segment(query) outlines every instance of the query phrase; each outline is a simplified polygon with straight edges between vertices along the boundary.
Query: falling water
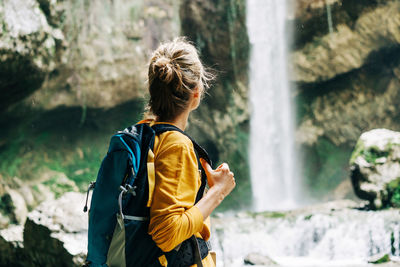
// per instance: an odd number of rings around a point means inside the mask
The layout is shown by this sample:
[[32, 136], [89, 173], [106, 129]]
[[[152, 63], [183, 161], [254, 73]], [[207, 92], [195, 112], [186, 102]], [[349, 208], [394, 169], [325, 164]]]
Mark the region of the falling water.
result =
[[286, 1], [280, 0], [247, 0], [247, 26], [251, 49], [250, 72], [250, 101], [252, 112], [250, 126], [250, 167], [255, 210], [264, 210], [293, 208], [295, 205], [298, 182], [294, 174], [295, 154], [293, 142], [293, 131], [291, 111], [290, 90], [288, 81], [285, 25], [286, 11]]

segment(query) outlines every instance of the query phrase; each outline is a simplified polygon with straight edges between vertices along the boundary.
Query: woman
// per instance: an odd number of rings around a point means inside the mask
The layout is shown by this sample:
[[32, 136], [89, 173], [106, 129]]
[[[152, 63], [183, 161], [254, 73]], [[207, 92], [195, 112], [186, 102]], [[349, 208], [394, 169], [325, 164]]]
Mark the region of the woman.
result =
[[[165, 252], [169, 252], [194, 235], [205, 240], [209, 240], [210, 234], [209, 217], [211, 213], [235, 187], [235, 181], [233, 173], [229, 169], [228, 164], [224, 163], [214, 170], [206, 161], [200, 159], [203, 169], [206, 173], [209, 187], [208, 191], [195, 205], [195, 198], [201, 184], [201, 176], [198, 170], [198, 163], [192, 142], [187, 136], [177, 131], [169, 131], [156, 136], [154, 146], [154, 164], [155, 168], [154, 177], [149, 175], [150, 194], [149, 198], [150, 208], [150, 222], [148, 231], [157, 245]], [[173, 125], [184, 131], [186, 127], [190, 113], [198, 107], [208, 82], [211, 78], [203, 66], [194, 47], [183, 38], [179, 38], [171, 42], [163, 44], [155, 50], [150, 62], [148, 74], [148, 83], [150, 95], [149, 109], [154, 119], [148, 121], [151, 125], [165, 123]], [[203, 266], [216, 266], [211, 257], [209, 254], [202, 260]], [[167, 259], [163, 256], [158, 259], [163, 266], [167, 266]]]

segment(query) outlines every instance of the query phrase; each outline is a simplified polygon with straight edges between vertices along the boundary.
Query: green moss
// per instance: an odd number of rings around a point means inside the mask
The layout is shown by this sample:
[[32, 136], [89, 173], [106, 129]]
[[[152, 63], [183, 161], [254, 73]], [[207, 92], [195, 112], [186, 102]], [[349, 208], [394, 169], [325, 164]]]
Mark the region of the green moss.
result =
[[313, 216], [312, 214], [305, 216], [304, 219], [305, 220], [307, 221], [311, 219]]
[[390, 260], [390, 258], [388, 254], [383, 255], [381, 258], [380, 258], [374, 261], [373, 261], [368, 262], [374, 264], [379, 264], [389, 262]]
[[395, 188], [393, 183], [391, 186], [389, 183], [389, 187], [393, 188], [392, 194], [391, 195], [390, 202], [391, 206], [398, 208], [400, 208], [400, 188], [399, 181], [400, 183], [400, 178], [399, 178], [396, 180], [397, 184]]
[[33, 185], [32, 188], [35, 192], [40, 192], [38, 185]]
[[234, 172], [236, 181], [236, 186], [230, 195], [226, 197], [222, 203], [218, 208], [218, 211], [223, 211], [231, 209], [238, 209], [247, 208], [251, 205], [252, 199], [251, 183], [250, 178], [248, 160], [248, 141], [249, 135], [246, 129], [242, 129], [238, 128], [236, 134], [234, 141], [230, 140], [229, 139], [229, 143], [236, 145], [236, 148], [229, 153], [224, 160], [229, 163], [230, 169]]
[[376, 160], [379, 158], [383, 157], [387, 157], [389, 154], [389, 152], [385, 151], [381, 151], [378, 147], [372, 146], [373, 147], [369, 147], [369, 148], [362, 151], [362, 155], [368, 163], [375, 164]]
[[364, 143], [360, 140], [358, 140], [354, 149], [351, 155], [350, 162], [349, 161], [350, 165], [351, 165], [355, 163], [355, 159], [360, 155], [362, 154], [362, 151], [364, 151]]
[[76, 191], [76, 186], [72, 183], [67, 182], [69, 181], [60, 180], [59, 177], [52, 177], [51, 179], [44, 182], [43, 184], [49, 187], [51, 191], [55, 193], [55, 197], [57, 198], [67, 192]]
[[390, 190], [392, 191], [400, 187], [400, 177], [397, 178], [393, 180], [387, 185], [389, 189]]
[[351, 153], [351, 150], [347, 147], [343, 146], [343, 147], [335, 145], [329, 140], [321, 137], [316, 146], [311, 148], [302, 148], [302, 158], [305, 159], [303, 163], [303, 176], [305, 179], [305, 189], [310, 191], [308, 193], [311, 197], [318, 198], [326, 198], [328, 193], [335, 189], [344, 179], [349, 179], [348, 174], [348, 164]]
[[388, 144], [384, 151], [381, 151], [378, 147], [374, 146], [369, 147], [365, 149], [364, 143], [360, 140], [358, 140], [358, 141], [350, 159], [350, 164], [354, 164], [356, 159], [358, 156], [362, 156], [368, 163], [375, 164], [376, 160], [379, 158], [383, 157], [387, 157], [392, 146]]
[[266, 218], [282, 218], [286, 217], [286, 214], [285, 213], [277, 212], [265, 212], [260, 214], [262, 215], [262, 216]]
[[[106, 153], [111, 135], [117, 131], [141, 119], [143, 105], [142, 101], [136, 101], [108, 110], [87, 110], [87, 117], [83, 126], [79, 127], [81, 115], [80, 108], [73, 108], [45, 113], [32, 113], [33, 118], [27, 117], [10, 121], [10, 125], [14, 128], [6, 138], [7, 142], [0, 149], [0, 174], [7, 180], [17, 177], [24, 181], [40, 179], [43, 169], [47, 169], [63, 173], [70, 179], [74, 181], [80, 190], [85, 191], [89, 182], [95, 180], [102, 160]], [[51, 179], [47, 183], [56, 193], [70, 190], [69, 185], [55, 187], [56, 179]], [[34, 190], [39, 191], [37, 187], [33, 186]]]

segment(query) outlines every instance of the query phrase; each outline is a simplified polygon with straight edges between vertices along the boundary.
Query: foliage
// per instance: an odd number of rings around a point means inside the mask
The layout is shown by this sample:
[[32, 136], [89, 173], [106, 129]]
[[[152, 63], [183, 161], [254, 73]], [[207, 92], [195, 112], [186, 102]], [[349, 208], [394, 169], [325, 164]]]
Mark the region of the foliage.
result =
[[266, 218], [282, 218], [286, 217], [286, 214], [285, 213], [272, 211], [273, 212], [264, 212], [259, 214]]
[[[12, 121], [14, 125], [13, 129], [5, 140], [7, 140], [4, 145], [0, 147], [0, 174], [7, 180], [17, 177], [24, 181], [28, 181], [34, 183], [40, 179], [44, 169], [64, 173], [68, 178], [73, 180], [82, 191], [86, 190], [89, 181], [95, 180], [102, 159], [106, 153], [110, 137], [113, 133], [130, 125], [141, 119], [143, 107], [142, 101], [134, 101], [109, 110], [93, 109], [87, 109], [87, 118], [81, 127], [81, 113], [80, 108], [70, 108], [47, 112], [41, 111], [31, 112], [32, 117], [17, 118]], [[55, 193], [67, 190], [68, 184], [54, 186], [58, 179], [54, 178], [47, 182], [50, 188], [54, 187]]]
[[390, 260], [389, 254], [386, 254], [384, 255], [378, 259], [374, 261], [370, 261], [369, 263], [375, 264], [379, 264], [389, 262]]
[[[89, 180], [95, 179], [98, 168], [102, 157], [106, 151], [107, 139], [103, 137], [95, 140], [82, 139], [78, 143], [83, 149], [70, 144], [64, 144], [58, 145], [54, 144], [54, 137], [46, 131], [32, 140], [21, 137], [5, 149], [0, 152], [0, 156], [4, 159], [0, 165], [0, 172], [6, 179], [10, 179], [15, 176], [20, 178], [25, 181], [30, 180], [38, 180], [42, 169], [45, 168], [64, 173], [70, 178], [76, 182], [79, 188], [83, 189]], [[54, 183], [57, 179], [51, 179], [48, 183]]]
[[350, 148], [337, 146], [325, 138], [321, 138], [315, 147], [307, 150], [303, 148], [303, 177], [305, 177], [304, 186], [307, 191], [308, 189], [310, 198], [323, 198], [327, 199], [327, 195], [339, 185], [343, 180], [343, 178], [348, 178], [348, 162], [351, 152]]
[[349, 160], [350, 165], [354, 164], [356, 158], [360, 155], [361, 155], [364, 150], [364, 143], [360, 140], [358, 140], [354, 149], [351, 155], [350, 162]]
[[364, 157], [367, 162], [374, 164], [378, 158], [385, 157], [387, 157], [389, 153], [385, 151], [380, 151], [379, 148], [373, 146], [369, 148], [364, 150], [363, 151], [362, 156]]
[[311, 214], [304, 217], [305, 222], [306, 221], [311, 220], [311, 219], [313, 216], [313, 214]]
[[251, 206], [252, 197], [250, 175], [248, 161], [248, 142], [249, 134], [241, 129], [237, 129], [236, 139], [232, 143], [237, 145], [236, 149], [228, 154], [228, 157], [224, 161], [228, 162], [231, 170], [234, 172], [236, 181], [236, 187], [232, 192], [222, 203], [218, 208], [218, 211], [222, 211], [230, 209], [239, 209]]
[[350, 164], [354, 164], [355, 160], [359, 156], [363, 157], [366, 161], [372, 164], [375, 164], [376, 160], [379, 158], [388, 156], [391, 149], [391, 144], [388, 144], [388, 145], [384, 151], [380, 150], [377, 146], [373, 146], [366, 148], [361, 140], [360, 139], [357, 143], [353, 153], [352, 153], [350, 161]]
[[390, 202], [393, 207], [400, 208], [400, 177], [395, 181], [392, 182], [397, 182], [397, 184], [395, 185], [391, 183], [390, 182], [389, 187], [394, 189], [390, 199]]

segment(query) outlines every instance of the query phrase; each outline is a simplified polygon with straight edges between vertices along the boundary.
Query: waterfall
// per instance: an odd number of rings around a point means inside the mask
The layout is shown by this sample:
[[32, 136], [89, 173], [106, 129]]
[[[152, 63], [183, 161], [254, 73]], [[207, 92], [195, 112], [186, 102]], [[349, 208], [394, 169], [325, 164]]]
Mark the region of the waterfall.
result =
[[299, 185], [294, 172], [295, 157], [290, 92], [287, 70], [287, 50], [285, 29], [286, 9], [286, 0], [247, 0], [247, 27], [251, 48], [249, 77], [250, 81], [250, 105], [251, 109], [249, 158], [254, 208], [258, 211], [265, 210], [294, 208], [296, 204], [296, 195]]

